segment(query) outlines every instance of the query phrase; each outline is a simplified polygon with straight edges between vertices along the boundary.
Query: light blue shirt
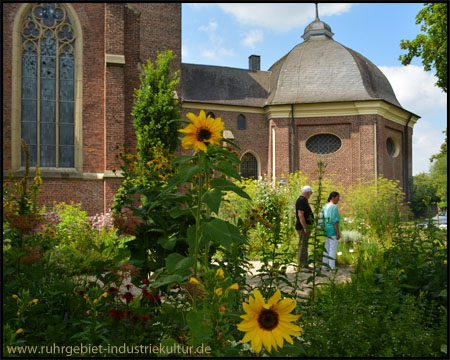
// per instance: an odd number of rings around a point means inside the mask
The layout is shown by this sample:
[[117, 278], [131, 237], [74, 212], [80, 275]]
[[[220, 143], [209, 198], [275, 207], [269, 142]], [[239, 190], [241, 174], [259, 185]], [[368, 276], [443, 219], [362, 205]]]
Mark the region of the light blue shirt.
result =
[[328, 203], [322, 209], [324, 220], [324, 232], [325, 236], [336, 236], [337, 234], [334, 224], [337, 223], [339, 227], [340, 216], [337, 205]]

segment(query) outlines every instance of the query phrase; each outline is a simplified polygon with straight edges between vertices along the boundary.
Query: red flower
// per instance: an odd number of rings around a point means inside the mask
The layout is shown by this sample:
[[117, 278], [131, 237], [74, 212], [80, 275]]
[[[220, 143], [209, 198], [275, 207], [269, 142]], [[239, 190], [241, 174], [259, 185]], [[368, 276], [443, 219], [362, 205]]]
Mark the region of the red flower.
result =
[[177, 284], [176, 284], [172, 286], [172, 289], [178, 289], [181, 287]]
[[134, 295], [130, 292], [125, 293], [123, 296], [122, 294], [122, 299], [125, 299], [127, 303], [128, 304], [132, 299], [133, 301]]
[[108, 294], [112, 294], [120, 292], [119, 291], [119, 289], [115, 287], [109, 287], [107, 291]]
[[85, 295], [84, 294], [84, 291], [80, 290], [77, 290], [76, 293], [81, 296]]
[[143, 296], [147, 296], [148, 292], [145, 288], [141, 290], [143, 291], [142, 292]]
[[115, 308], [114, 309], [108, 310], [108, 315], [119, 320], [125, 317], [126, 313], [127, 312], [122, 310]]
[[128, 291], [134, 286], [131, 284], [127, 284], [126, 287]]
[[147, 285], [151, 284], [150, 283], [148, 279], [143, 279], [141, 282]]
[[154, 301], [160, 301], [161, 299], [161, 298], [159, 294], [151, 295], [153, 294], [148, 294], [147, 296], [147, 300], [151, 302]]

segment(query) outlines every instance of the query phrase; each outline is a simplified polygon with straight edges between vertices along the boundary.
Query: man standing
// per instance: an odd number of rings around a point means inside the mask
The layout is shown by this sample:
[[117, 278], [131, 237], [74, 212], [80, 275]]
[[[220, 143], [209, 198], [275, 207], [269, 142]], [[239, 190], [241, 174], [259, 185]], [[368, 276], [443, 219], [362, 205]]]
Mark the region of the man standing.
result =
[[299, 234], [299, 246], [297, 263], [307, 268], [311, 267], [307, 265], [308, 257], [308, 240], [310, 232], [307, 226], [313, 224], [313, 216], [312, 211], [309, 205], [308, 200], [311, 195], [313, 191], [310, 186], [305, 186], [302, 188], [302, 192], [296, 202], [296, 229]]

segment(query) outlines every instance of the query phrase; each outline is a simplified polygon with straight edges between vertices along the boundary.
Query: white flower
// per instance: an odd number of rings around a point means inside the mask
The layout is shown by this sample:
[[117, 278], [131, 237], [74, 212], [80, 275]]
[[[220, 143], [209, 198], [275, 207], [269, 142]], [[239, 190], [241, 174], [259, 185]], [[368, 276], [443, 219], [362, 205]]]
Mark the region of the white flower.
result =
[[342, 255], [342, 252], [338, 252], [337, 254], [338, 256]]
[[355, 251], [353, 249], [349, 249], [349, 252], [352, 253]]

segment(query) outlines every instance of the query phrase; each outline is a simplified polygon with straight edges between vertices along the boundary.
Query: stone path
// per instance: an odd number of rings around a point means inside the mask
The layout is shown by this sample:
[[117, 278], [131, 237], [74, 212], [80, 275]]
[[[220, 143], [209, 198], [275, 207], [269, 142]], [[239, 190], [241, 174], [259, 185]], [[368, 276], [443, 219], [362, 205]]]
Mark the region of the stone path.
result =
[[[334, 278], [336, 282], [351, 281], [351, 276], [352, 266], [337, 266], [337, 272], [324, 272], [325, 277], [316, 277], [318, 283], [329, 282], [330, 278]], [[310, 290], [306, 287], [312, 286], [312, 283], [306, 284], [308, 277], [312, 276], [312, 272], [301, 271], [298, 276], [298, 285], [297, 295], [303, 297], [307, 295]], [[251, 267], [245, 281], [253, 287], [258, 287], [260, 282], [260, 278], [254, 277], [263, 264], [261, 261], [250, 261]], [[288, 266], [286, 271], [289, 281], [294, 285], [296, 274], [296, 269], [293, 265]], [[293, 289], [284, 283], [279, 287], [288, 292]]]
[[[350, 281], [352, 268], [351, 266], [339, 266], [336, 272], [324, 272], [325, 277], [316, 277], [318, 283], [328, 282], [330, 278], [334, 278], [338, 282]], [[251, 266], [246, 277], [246, 283], [253, 288], [257, 288], [260, 283], [260, 278], [254, 276], [258, 274], [258, 270], [262, 267], [263, 263], [259, 261], [249, 261]], [[297, 287], [298, 285], [297, 295], [300, 297], [306, 297], [309, 291], [308, 287], [312, 286], [312, 283], [306, 284], [307, 279], [312, 275], [310, 272], [301, 271], [298, 276], [298, 280]], [[122, 295], [129, 291], [135, 296], [137, 296], [141, 293], [141, 289], [137, 286], [133, 286], [128, 290], [127, 285], [131, 283], [129, 275], [125, 275], [123, 281], [119, 287], [119, 294]], [[296, 275], [296, 269], [293, 265], [288, 265], [286, 271], [287, 276], [292, 285], [294, 284]], [[77, 279], [82, 283], [85, 281], [89, 281], [96, 282], [101, 287], [105, 286], [102, 282], [94, 276], [82, 276]], [[283, 282], [280, 286], [280, 288], [287, 292], [291, 292], [292, 288]]]

